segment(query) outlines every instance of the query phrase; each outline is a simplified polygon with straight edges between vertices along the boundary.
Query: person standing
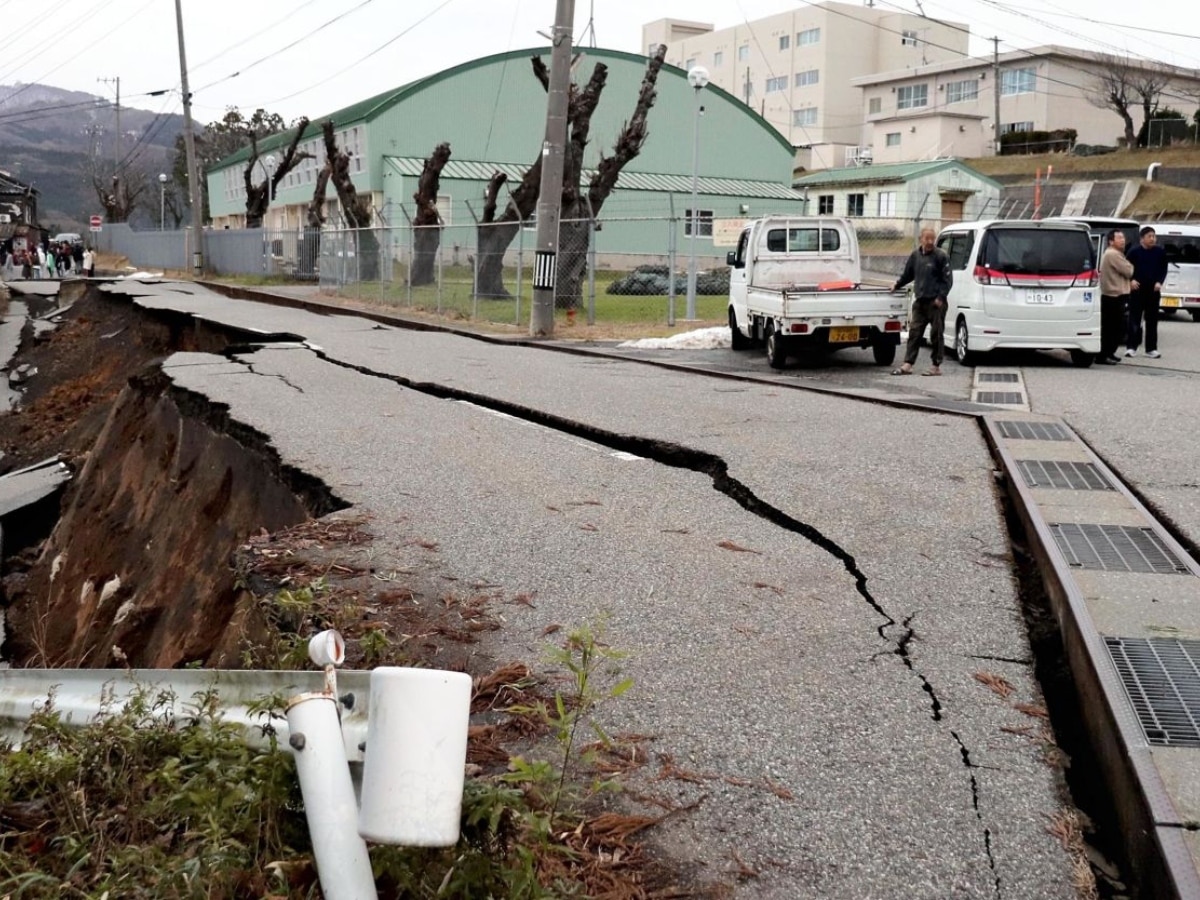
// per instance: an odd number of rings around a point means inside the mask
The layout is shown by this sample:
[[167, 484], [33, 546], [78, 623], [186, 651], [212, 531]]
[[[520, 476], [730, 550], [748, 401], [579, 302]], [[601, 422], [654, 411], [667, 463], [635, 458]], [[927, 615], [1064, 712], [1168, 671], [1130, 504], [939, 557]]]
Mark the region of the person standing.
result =
[[85, 277], [94, 277], [95, 253], [89, 245], [84, 252], [82, 258], [83, 273]]
[[1101, 314], [1101, 350], [1095, 361], [1103, 364], [1112, 365], [1121, 362], [1115, 353], [1120, 342], [1126, 304], [1131, 290], [1131, 279], [1134, 265], [1125, 258], [1125, 236], [1121, 231], [1113, 229], [1106, 236], [1106, 247], [1100, 262]]
[[902, 274], [893, 286], [892, 291], [898, 291], [911, 282], [914, 286], [915, 301], [913, 305], [904, 361], [902, 365], [893, 371], [892, 375], [910, 375], [918, 358], [920, 345], [926, 327], [930, 327], [931, 355], [931, 367], [922, 374], [932, 376], [941, 375], [940, 366], [944, 353], [943, 336], [948, 297], [954, 280], [946, 252], [935, 246], [936, 234], [932, 228], [926, 227], [921, 230], [918, 247], [910, 254]]
[[1143, 331], [1142, 327], [1143, 317], [1146, 355], [1151, 358], [1160, 358], [1158, 347], [1158, 324], [1162, 285], [1166, 278], [1168, 265], [1164, 248], [1157, 246], [1155, 230], [1149, 225], [1140, 230], [1140, 242], [1125, 254], [1133, 267], [1132, 278], [1134, 285], [1129, 298], [1125, 357], [1135, 357]]

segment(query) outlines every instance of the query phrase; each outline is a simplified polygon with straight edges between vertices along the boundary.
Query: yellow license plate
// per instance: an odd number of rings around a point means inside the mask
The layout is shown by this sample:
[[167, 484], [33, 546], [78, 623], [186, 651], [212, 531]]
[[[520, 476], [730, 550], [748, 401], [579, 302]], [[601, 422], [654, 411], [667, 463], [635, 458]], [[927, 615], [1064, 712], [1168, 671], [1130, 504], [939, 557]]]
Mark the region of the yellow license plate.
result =
[[846, 343], [857, 342], [859, 339], [859, 327], [834, 327], [829, 329], [829, 343]]
[[1181, 304], [1181, 301], [1179, 297], [1172, 296], [1170, 297], [1161, 297], [1161, 306], [1171, 308], [1179, 308]]

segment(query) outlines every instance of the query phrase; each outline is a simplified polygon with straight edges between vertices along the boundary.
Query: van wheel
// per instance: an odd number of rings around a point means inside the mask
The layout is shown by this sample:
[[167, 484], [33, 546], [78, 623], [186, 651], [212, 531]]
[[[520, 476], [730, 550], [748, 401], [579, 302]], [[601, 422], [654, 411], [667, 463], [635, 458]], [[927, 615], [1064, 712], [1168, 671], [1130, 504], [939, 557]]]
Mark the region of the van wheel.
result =
[[1194, 322], [1200, 322], [1200, 310], [1188, 310]]
[[784, 369], [787, 359], [787, 342], [776, 330], [772, 322], [768, 322], [765, 326], [766, 336], [766, 350], [768, 362], [771, 368], [779, 370]]
[[753, 343], [752, 339], [744, 334], [739, 328], [737, 323], [735, 311], [731, 306], [728, 311], [729, 324], [731, 336], [731, 348], [736, 351], [751, 349]]
[[976, 361], [976, 354], [969, 349], [969, 336], [966, 322], [964, 318], [959, 318], [956, 325], [954, 345], [955, 357], [959, 364], [965, 366], [973, 366]]
[[882, 338], [878, 337], [872, 341], [872, 349], [874, 361], [876, 365], [885, 366], [891, 365], [895, 360], [897, 344], [887, 341]]
[[1070, 352], [1071, 361], [1073, 365], [1078, 368], [1089, 368], [1093, 363], [1095, 358], [1094, 354], [1088, 353], [1081, 350], [1073, 349]]

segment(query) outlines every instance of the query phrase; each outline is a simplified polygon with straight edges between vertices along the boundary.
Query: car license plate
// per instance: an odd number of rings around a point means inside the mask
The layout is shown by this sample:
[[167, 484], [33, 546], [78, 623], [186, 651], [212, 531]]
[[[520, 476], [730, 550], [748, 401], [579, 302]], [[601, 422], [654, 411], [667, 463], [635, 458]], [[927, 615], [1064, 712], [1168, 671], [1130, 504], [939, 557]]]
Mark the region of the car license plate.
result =
[[1161, 297], [1161, 306], [1169, 308], [1179, 308], [1181, 305], [1181, 299], [1175, 296]]
[[832, 327], [829, 331], [829, 343], [846, 343], [857, 342], [859, 339], [859, 327]]
[[1049, 291], [1026, 290], [1025, 302], [1028, 304], [1053, 304], [1055, 300], [1054, 294]]

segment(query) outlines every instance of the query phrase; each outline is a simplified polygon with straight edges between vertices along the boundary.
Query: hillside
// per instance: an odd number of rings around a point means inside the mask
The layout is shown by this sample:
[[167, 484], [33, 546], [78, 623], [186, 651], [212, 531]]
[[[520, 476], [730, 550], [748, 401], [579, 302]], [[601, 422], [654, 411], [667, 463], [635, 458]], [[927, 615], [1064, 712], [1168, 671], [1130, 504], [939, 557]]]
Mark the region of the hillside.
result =
[[[1039, 172], [1044, 179], [1052, 166], [1051, 182], [1057, 184], [1076, 181], [1104, 181], [1125, 180], [1139, 183], [1140, 187], [1136, 196], [1122, 212], [1137, 219], [1197, 217], [1200, 213], [1200, 147], [1170, 147], [1119, 151], [1099, 156], [1075, 156], [1062, 153], [989, 157], [963, 160], [972, 168], [999, 181], [1011, 190], [1011, 186], [1033, 184]], [[1156, 162], [1161, 164], [1152, 183], [1144, 181], [1149, 166]]]
[[[87, 174], [91, 158], [99, 159], [102, 171], [110, 172], [115, 163], [116, 116], [114, 102], [108, 98], [36, 84], [0, 85], [0, 168], [21, 181], [32, 184], [40, 192], [40, 224], [51, 230], [83, 231], [89, 215], [98, 211], [98, 202]], [[169, 171], [175, 139], [182, 129], [182, 115], [162, 115], [121, 105], [121, 151], [129, 176], [156, 178], [159, 171]], [[151, 193], [155, 202], [142, 213], [148, 222], [157, 220], [157, 180]]]

